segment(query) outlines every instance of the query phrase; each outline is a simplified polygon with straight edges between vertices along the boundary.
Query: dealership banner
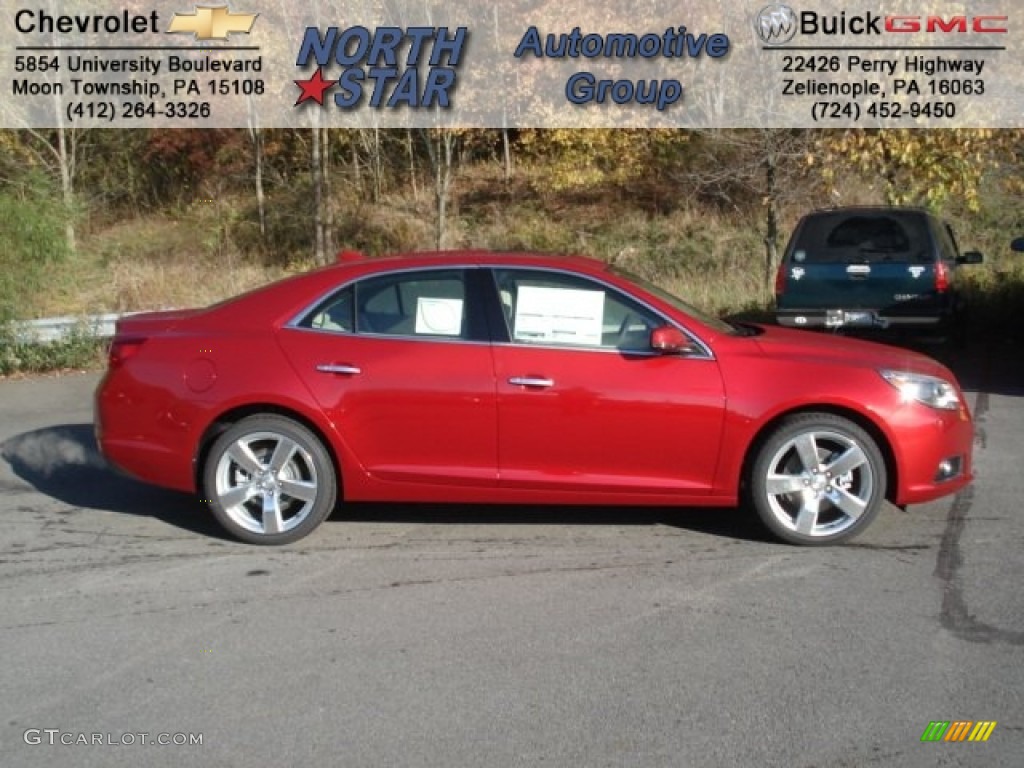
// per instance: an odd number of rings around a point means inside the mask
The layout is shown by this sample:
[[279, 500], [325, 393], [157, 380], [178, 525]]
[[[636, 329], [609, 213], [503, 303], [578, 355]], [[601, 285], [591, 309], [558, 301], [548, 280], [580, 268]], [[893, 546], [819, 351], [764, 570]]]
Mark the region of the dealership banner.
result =
[[473, 0], [304, 1], [246, 0], [232, 3], [122, 0], [4, 0], [0, 65], [0, 127], [179, 127], [183, 128], [272, 127], [627, 127], [650, 128], [751, 127], [1024, 127], [1024, 47], [1018, 43], [1024, 27], [1024, 7], [1012, 1], [950, 2], [795, 0], [786, 3], [677, 0], [630, 3], [587, 0], [480, 2]]

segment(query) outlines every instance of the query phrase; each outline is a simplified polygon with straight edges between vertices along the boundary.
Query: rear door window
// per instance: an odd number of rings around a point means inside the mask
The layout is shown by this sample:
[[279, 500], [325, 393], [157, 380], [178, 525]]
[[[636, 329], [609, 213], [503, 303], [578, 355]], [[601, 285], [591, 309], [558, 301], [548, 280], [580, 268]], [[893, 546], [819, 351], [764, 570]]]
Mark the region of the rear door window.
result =
[[467, 338], [465, 277], [463, 270], [436, 270], [375, 277], [364, 280], [357, 285], [356, 320], [358, 332], [397, 336], [430, 336]]
[[296, 325], [310, 329], [395, 337], [487, 341], [489, 336], [485, 321], [476, 307], [470, 276], [480, 270], [454, 269], [428, 269], [371, 276], [341, 289], [312, 310]]

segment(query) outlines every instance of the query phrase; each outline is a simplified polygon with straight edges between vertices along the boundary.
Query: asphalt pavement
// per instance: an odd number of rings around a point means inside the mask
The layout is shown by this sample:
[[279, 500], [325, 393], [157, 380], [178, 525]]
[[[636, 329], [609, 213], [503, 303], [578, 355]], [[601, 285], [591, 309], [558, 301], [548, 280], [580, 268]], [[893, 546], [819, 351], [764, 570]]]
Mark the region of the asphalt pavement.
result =
[[[196, 498], [143, 485], [109, 471], [97, 453], [90, 423], [95, 373], [0, 382], [0, 765], [7, 766], [534, 766], [1021, 766], [1024, 753], [1024, 518], [1024, 380], [1020, 347], [993, 347], [953, 359], [977, 417], [976, 483], [955, 497], [901, 511], [888, 506], [865, 534], [847, 546], [806, 550], [772, 542], [743, 511], [374, 505], [345, 506], [310, 537], [285, 548], [257, 548], [226, 539]], [[997, 722], [986, 743], [921, 742], [932, 721]]]

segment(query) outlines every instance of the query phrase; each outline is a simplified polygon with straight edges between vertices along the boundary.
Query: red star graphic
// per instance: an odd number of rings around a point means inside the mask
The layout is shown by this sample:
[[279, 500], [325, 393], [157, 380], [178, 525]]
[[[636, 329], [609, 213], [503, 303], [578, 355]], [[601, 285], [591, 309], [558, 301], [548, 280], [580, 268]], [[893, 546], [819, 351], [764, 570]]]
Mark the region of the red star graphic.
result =
[[293, 106], [297, 106], [310, 99], [315, 100], [321, 107], [324, 103], [324, 93], [334, 85], [336, 81], [328, 80], [324, 80], [320, 68], [318, 68], [310, 79], [306, 80], [296, 80], [292, 81], [303, 91]]

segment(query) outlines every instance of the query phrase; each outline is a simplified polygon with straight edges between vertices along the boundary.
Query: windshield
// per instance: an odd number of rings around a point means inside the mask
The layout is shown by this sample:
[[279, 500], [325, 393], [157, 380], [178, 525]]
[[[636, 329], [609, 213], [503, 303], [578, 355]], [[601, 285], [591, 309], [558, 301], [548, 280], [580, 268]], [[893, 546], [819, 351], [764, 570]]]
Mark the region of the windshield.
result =
[[648, 280], [617, 266], [610, 266], [609, 271], [634, 283], [666, 303], [683, 312], [715, 331], [732, 335], [740, 335], [741, 331], [731, 324], [692, 305]]

